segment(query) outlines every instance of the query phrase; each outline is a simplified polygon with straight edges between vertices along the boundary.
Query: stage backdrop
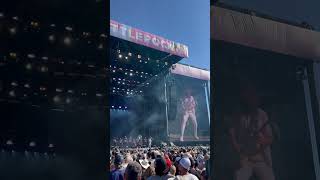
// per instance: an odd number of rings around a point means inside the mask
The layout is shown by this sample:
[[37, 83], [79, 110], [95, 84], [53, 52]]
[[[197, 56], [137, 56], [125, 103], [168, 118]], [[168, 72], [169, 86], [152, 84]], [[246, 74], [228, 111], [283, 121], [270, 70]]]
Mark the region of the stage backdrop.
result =
[[[182, 102], [185, 97], [187, 91], [191, 91], [191, 93], [195, 100], [196, 104], [195, 112], [198, 125], [198, 135], [202, 141], [205, 140], [209, 140], [210, 128], [208, 110], [206, 96], [205, 86], [207, 86], [207, 81], [171, 73], [168, 75], [167, 80], [168, 119], [168, 133], [170, 141], [178, 141], [181, 133], [181, 122], [183, 114]], [[191, 119], [189, 118], [185, 129], [184, 138], [185, 141], [195, 141], [195, 138], [193, 136], [193, 125]]]

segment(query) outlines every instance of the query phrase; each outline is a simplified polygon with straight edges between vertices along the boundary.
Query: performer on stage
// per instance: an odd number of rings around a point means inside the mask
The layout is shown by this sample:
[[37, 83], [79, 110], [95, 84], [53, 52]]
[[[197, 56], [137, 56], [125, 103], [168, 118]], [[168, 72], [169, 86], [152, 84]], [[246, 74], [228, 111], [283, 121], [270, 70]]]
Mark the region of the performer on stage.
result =
[[184, 133], [186, 125], [187, 122], [189, 118], [191, 118], [193, 125], [194, 132], [194, 136], [196, 139], [200, 139], [199, 138], [197, 134], [197, 122], [195, 110], [196, 106], [196, 102], [193, 96], [192, 95], [191, 90], [187, 90], [186, 93], [186, 95], [183, 99], [181, 104], [183, 113], [182, 112], [181, 128], [181, 132], [180, 141], [184, 141]]
[[250, 84], [240, 89], [240, 95], [242, 103], [240, 108], [233, 113], [231, 125], [229, 129], [230, 137], [230, 142], [232, 146], [234, 151], [238, 157], [236, 161], [234, 173], [234, 180], [248, 180], [255, 175], [257, 180], [274, 180], [275, 178], [272, 165], [271, 152], [271, 145], [273, 141], [273, 138], [271, 126], [270, 126], [267, 113], [259, 107], [259, 99], [256, 91], [254, 87]]

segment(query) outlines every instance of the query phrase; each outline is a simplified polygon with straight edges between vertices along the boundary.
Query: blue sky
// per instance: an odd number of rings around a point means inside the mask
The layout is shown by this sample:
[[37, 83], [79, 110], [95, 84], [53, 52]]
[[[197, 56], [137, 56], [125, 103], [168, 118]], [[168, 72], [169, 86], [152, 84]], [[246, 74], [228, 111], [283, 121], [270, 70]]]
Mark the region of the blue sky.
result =
[[173, 41], [187, 45], [189, 49], [189, 58], [183, 60], [180, 62], [187, 64], [206, 69], [210, 69], [210, 4], [209, 0], [163, 0], [159, 1], [151, 0], [110, 0], [110, 18], [119, 22], [142, 30], [154, 34], [158, 35]]

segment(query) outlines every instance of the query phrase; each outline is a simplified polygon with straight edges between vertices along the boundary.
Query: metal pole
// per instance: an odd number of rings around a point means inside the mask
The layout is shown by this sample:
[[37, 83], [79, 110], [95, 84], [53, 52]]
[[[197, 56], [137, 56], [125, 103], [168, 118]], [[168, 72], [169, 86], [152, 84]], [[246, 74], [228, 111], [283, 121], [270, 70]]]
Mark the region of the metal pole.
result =
[[[314, 167], [316, 178], [316, 179], [320, 179], [320, 167], [318, 151], [317, 146], [317, 142], [315, 128], [313, 115], [311, 99], [310, 90], [309, 85], [308, 78], [304, 78], [303, 81], [304, 90], [305, 98], [307, 113], [309, 128], [311, 141], [313, 157]], [[304, 70], [304, 76], [307, 77], [308, 77], [306, 67]]]
[[167, 92], [167, 78], [165, 78], [164, 90], [165, 94], [165, 104], [166, 118], [166, 124], [167, 138], [169, 135], [169, 131], [168, 126], [169, 128], [168, 123], [169, 123], [168, 120], [169, 122], [168, 117], [168, 107]]
[[209, 99], [207, 85], [205, 82], [204, 86], [206, 99], [207, 109], [208, 116], [209, 126], [210, 124], [210, 112]]

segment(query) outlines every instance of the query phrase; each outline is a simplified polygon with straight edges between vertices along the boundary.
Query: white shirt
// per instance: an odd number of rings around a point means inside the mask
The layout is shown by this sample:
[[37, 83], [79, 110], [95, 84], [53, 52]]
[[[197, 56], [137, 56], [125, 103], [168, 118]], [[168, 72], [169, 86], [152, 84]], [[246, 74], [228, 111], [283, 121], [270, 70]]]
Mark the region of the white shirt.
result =
[[167, 180], [199, 180], [195, 175], [188, 173], [188, 174], [181, 176], [182, 175], [178, 175], [174, 178], [170, 178]]

